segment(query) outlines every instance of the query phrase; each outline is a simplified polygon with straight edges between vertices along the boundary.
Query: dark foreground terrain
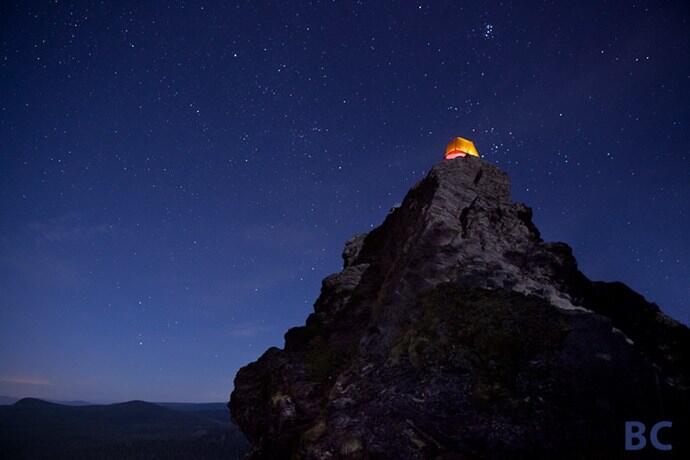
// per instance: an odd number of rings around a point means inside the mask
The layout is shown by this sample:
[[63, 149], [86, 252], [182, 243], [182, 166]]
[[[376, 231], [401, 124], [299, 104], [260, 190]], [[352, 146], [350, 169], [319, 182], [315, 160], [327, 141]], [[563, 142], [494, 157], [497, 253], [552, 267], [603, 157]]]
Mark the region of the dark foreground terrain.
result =
[[235, 425], [230, 422], [228, 411], [224, 404], [151, 403], [140, 401], [132, 401], [118, 404], [70, 406], [43, 401], [38, 399], [27, 398], [7, 406], [0, 406], [0, 459], [235, 459], [242, 458], [247, 449], [245, 439]]

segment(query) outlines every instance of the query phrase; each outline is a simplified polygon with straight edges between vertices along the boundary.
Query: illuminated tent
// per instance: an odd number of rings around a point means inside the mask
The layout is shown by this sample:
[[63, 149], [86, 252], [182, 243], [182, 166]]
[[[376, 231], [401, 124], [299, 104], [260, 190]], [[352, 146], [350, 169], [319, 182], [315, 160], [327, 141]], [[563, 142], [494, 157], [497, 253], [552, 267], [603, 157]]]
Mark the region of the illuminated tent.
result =
[[468, 155], [472, 156], [479, 157], [479, 154], [473, 142], [467, 139], [460, 137], [455, 137], [447, 146], [445, 152], [445, 159], [450, 160], [459, 157], [464, 157]]

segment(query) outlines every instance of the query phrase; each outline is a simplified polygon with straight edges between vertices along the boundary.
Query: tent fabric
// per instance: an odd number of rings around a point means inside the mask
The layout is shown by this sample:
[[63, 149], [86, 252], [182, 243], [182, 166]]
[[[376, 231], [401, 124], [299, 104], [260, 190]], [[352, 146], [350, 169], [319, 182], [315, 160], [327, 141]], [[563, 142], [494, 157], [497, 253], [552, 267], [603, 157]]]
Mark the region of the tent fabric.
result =
[[468, 155], [472, 156], [479, 157], [479, 154], [473, 142], [465, 138], [459, 137], [455, 137], [447, 146], [445, 152], [445, 159], [453, 159], [459, 157], [464, 157]]

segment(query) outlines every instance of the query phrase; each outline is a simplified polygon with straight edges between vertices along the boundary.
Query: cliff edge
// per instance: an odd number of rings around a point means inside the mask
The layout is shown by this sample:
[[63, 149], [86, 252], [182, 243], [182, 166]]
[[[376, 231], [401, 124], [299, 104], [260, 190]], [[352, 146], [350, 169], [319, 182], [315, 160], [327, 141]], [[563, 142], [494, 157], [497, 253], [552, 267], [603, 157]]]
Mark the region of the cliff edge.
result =
[[343, 270], [324, 279], [321, 292], [305, 325], [286, 332], [284, 349], [272, 348], [238, 372], [229, 404], [233, 417], [253, 445], [252, 458], [384, 458], [407, 459], [438, 458], [520, 458], [549, 452], [562, 458], [611, 458], [623, 454], [625, 420], [673, 420], [674, 426], [666, 441], [674, 443], [674, 454], [682, 449], [690, 410], [690, 331], [621, 283], [592, 282], [581, 273], [567, 244], [544, 242], [531, 219], [530, 207], [511, 201], [507, 174], [480, 158], [468, 157], [439, 163], [406, 196], [401, 206], [393, 210], [379, 227], [345, 243]]

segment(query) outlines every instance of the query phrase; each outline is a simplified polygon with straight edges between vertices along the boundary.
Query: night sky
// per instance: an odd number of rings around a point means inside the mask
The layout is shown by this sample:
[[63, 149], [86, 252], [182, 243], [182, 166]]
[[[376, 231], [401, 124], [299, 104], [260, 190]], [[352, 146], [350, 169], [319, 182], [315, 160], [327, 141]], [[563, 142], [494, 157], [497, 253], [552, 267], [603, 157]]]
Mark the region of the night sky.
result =
[[483, 157], [511, 174], [513, 197], [533, 207], [535, 221], [546, 240], [568, 242], [589, 278], [624, 281], [679, 321], [690, 322], [690, 11], [687, 1], [651, 2], [317, 2], [243, 3], [176, 1], [170, 2], [1, 2], [0, 22], [0, 394], [102, 402], [132, 399], [190, 401], [227, 401], [235, 371], [281, 341], [287, 328], [304, 323], [325, 276], [340, 269], [342, 245], [348, 238], [379, 224], [386, 214], [441, 156], [452, 136], [472, 138]]

